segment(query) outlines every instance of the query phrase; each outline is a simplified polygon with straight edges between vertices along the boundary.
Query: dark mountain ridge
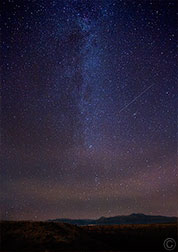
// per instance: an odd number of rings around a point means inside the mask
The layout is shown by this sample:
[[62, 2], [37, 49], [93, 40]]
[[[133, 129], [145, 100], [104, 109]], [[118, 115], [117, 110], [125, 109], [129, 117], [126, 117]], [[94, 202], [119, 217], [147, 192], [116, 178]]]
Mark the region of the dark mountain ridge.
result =
[[156, 215], [158, 216], [152, 215], [147, 215], [140, 213], [134, 213], [130, 215], [115, 216], [113, 217], [101, 217], [98, 219], [69, 219], [65, 218], [49, 220], [48, 221], [58, 222], [65, 223], [73, 224], [78, 225], [104, 225], [123, 224], [146, 224], [165, 223], [173, 223], [178, 221], [178, 218], [176, 217], [171, 217]]

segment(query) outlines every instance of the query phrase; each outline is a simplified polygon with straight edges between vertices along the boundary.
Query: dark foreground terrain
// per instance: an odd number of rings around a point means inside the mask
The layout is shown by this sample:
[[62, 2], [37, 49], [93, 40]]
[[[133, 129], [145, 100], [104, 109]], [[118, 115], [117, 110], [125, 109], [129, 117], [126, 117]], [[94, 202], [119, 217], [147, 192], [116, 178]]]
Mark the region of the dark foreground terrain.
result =
[[[104, 225], [82, 226], [78, 226], [65, 223], [43, 222], [4, 221], [0, 222], [1, 244], [1, 251], [22, 251], [30, 251], [28, 252], [37, 251], [43, 252], [66, 251], [167, 251], [163, 245], [165, 239], [172, 238], [177, 242], [177, 223], [158, 224], [118, 225]], [[173, 245], [170, 241], [167, 246], [171, 246]], [[177, 251], [176, 247], [171, 251]]]

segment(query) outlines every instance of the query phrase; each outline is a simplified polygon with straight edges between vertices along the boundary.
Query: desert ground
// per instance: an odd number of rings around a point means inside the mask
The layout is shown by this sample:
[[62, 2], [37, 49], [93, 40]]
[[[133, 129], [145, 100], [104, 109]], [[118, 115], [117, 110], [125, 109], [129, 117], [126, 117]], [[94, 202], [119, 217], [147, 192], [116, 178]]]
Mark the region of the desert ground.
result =
[[[19, 221], [0, 221], [1, 243], [1, 251], [5, 252], [22, 251], [30, 252], [34, 251], [45, 252], [70, 251], [137, 251], [166, 251], [163, 245], [165, 239], [170, 237], [177, 241], [177, 223], [157, 224], [153, 224], [121, 225], [98, 225], [80, 226], [63, 223], [45, 222]], [[171, 251], [177, 251], [176, 248]]]

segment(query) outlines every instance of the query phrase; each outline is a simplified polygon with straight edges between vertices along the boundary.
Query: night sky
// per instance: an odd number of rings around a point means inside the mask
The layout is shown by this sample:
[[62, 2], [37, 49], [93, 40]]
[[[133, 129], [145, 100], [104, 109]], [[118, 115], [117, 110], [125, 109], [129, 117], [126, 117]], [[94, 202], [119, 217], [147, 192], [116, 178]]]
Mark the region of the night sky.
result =
[[177, 215], [177, 196], [176, 137], [177, 115], [176, 86], [176, 0], [94, 0], [30, 0], [26, 1], [10, 0], [3, 0], [1, 4], [2, 10], [2, 33], [1, 42], [2, 56], [1, 145], [2, 214], [1, 219], [20, 219], [45, 220], [55, 218], [97, 218], [103, 216], [125, 215], [133, 213]]

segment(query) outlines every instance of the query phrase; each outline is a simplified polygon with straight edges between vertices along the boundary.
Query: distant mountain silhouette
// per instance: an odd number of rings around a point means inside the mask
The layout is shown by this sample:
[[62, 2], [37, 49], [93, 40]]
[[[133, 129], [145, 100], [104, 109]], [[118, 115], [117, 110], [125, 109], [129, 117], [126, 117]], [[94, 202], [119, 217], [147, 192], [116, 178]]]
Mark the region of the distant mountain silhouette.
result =
[[101, 217], [98, 219], [67, 219], [67, 218], [48, 220], [51, 221], [65, 223], [73, 224], [78, 225], [104, 225], [123, 224], [145, 224], [164, 223], [170, 223], [177, 222], [178, 218], [176, 217], [156, 216], [151, 215], [147, 215], [140, 213], [133, 213], [133, 214], [125, 216], [123, 215], [124, 216], [105, 217]]

